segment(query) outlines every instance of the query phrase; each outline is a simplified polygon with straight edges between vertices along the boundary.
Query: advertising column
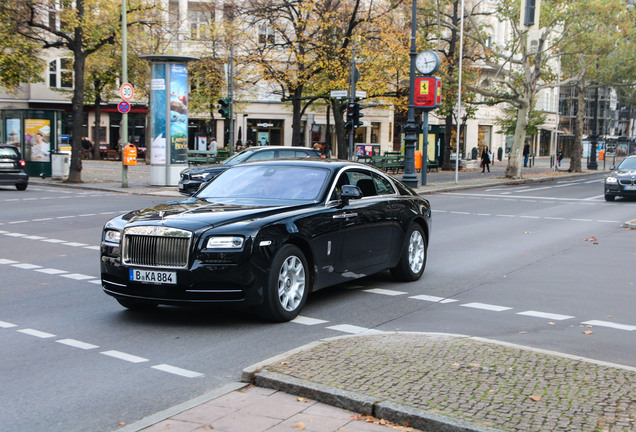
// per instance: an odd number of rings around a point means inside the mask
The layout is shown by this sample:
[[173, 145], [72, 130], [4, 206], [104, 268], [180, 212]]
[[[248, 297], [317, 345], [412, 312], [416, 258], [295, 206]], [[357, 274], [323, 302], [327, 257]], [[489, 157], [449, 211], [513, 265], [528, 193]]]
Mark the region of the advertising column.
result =
[[196, 59], [192, 57], [176, 56], [145, 56], [144, 58], [151, 61], [150, 116], [150, 140], [151, 184], [157, 186], [174, 186], [178, 184], [180, 171], [187, 167], [188, 133], [188, 83], [187, 62]]

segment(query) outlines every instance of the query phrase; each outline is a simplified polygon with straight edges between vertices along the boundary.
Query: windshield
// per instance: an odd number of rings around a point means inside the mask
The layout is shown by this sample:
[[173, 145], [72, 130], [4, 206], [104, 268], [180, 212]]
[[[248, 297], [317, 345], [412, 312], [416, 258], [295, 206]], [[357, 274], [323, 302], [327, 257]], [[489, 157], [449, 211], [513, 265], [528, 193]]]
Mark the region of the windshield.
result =
[[246, 160], [247, 160], [252, 153], [253, 152], [248, 150], [244, 150], [240, 152], [223, 161], [222, 160], [222, 164], [230, 166], [232, 166], [245, 161]]
[[197, 193], [196, 197], [201, 199], [214, 198], [240, 198], [286, 200], [299, 201], [314, 201], [318, 200], [328, 178], [329, 171], [325, 169], [312, 167], [283, 165], [262, 165], [256, 166], [247, 164], [234, 167], [222, 173]]
[[624, 159], [620, 164], [618, 167], [619, 170], [627, 170], [631, 171], [636, 170], [636, 158], [634, 157], [629, 157], [631, 158]]

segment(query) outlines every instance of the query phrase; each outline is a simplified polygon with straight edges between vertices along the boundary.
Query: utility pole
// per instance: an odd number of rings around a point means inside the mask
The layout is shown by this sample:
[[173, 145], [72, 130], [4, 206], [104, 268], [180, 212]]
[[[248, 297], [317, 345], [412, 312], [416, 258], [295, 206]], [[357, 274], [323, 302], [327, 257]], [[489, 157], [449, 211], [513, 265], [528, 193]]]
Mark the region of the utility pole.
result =
[[[127, 71], [127, 11], [126, 0], [122, 0], [122, 84], [128, 82]], [[121, 149], [122, 159], [122, 188], [128, 188], [128, 175], [127, 171], [128, 167], [124, 162], [124, 158], [123, 155], [125, 147], [128, 142], [128, 113], [122, 113], [122, 118], [120, 130]], [[99, 146], [99, 138], [97, 144]], [[99, 133], [99, 127], [98, 130], [98, 137]]]
[[[352, 54], [350, 77], [349, 98], [349, 107], [356, 102], [356, 84], [359, 77], [359, 73], [356, 67], [355, 62], [355, 52], [353, 49]], [[348, 159], [353, 161], [354, 153], [354, 142], [355, 128], [357, 127], [352, 120], [349, 136], [349, 140]]]
[[229, 109], [229, 147], [230, 155], [234, 154], [234, 124], [235, 126], [234, 117], [233, 103], [234, 95], [234, 85], [233, 62], [233, 44], [230, 43], [230, 52], [228, 68], [228, 87]]
[[417, 55], [416, 46], [416, 10], [417, 0], [412, 0], [411, 33], [409, 88], [410, 88], [409, 95], [408, 115], [406, 124], [404, 128], [405, 134], [405, 159], [404, 174], [401, 180], [407, 185], [414, 188], [419, 185], [418, 179], [415, 173], [415, 152], [417, 137], [417, 125], [415, 121], [415, 97], [414, 93], [415, 71], [415, 59]]

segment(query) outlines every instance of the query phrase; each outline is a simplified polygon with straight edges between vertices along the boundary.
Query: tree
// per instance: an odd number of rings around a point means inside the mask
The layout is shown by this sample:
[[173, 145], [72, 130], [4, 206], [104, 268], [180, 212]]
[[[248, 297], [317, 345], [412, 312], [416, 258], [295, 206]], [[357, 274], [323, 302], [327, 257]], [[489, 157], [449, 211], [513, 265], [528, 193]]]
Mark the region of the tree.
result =
[[[8, 23], [15, 26], [15, 33], [30, 43], [35, 43], [42, 49], [67, 49], [73, 56], [74, 89], [72, 99], [72, 113], [73, 119], [71, 160], [68, 183], [81, 183], [81, 149], [83, 110], [85, 93], [85, 70], [87, 57], [106, 45], [114, 43], [120, 32], [121, 26], [121, 8], [120, 3], [107, 0], [75, 0], [71, 2], [52, 3], [46, 0], [6, 0], [0, 6], [0, 15], [6, 18]], [[127, 8], [130, 12], [148, 9], [138, 0]], [[135, 25], [135, 20], [131, 19], [128, 25]]]
[[[364, 32], [358, 29], [362, 24], [374, 22], [394, 10], [401, 2], [368, 3], [361, 0], [309, 0], [305, 1], [279, 0], [268, 1], [248, 0], [238, 9], [246, 22], [243, 40], [247, 41], [242, 53], [247, 54], [242, 62], [251, 68], [251, 76], [263, 83], [273, 83], [278, 87], [273, 91], [292, 106], [292, 145], [301, 145], [301, 118], [306, 109], [318, 99], [327, 97], [325, 84], [328, 76], [336, 77], [336, 81], [328, 81], [332, 84], [345, 82], [354, 38], [364, 36]], [[336, 130], [344, 130], [342, 119], [343, 105], [338, 101], [333, 101]], [[346, 149], [339, 145], [339, 158], [347, 155]]]
[[42, 74], [44, 67], [44, 62], [37, 57], [38, 45], [31, 41], [23, 38], [17, 34], [17, 23], [8, 20], [5, 16], [5, 10], [0, 7], [0, 82], [9, 92], [13, 91], [22, 83], [43, 81]]

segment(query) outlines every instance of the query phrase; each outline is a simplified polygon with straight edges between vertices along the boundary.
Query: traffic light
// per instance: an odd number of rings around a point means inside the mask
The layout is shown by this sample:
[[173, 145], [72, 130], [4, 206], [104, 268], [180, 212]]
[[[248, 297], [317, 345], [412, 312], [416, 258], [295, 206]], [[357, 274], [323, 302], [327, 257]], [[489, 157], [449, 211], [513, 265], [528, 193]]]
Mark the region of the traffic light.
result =
[[218, 102], [219, 103], [221, 107], [218, 111], [224, 119], [225, 118], [230, 118], [230, 98], [225, 98], [219, 99]]
[[346, 120], [345, 127], [347, 129], [356, 128], [362, 125], [360, 118], [365, 115], [359, 111], [364, 107], [356, 102], [354, 103], [349, 103], [347, 106]]
[[354, 114], [354, 118], [353, 123], [355, 128], [356, 128], [362, 125], [362, 120], [361, 122], [360, 118], [365, 116], [364, 115], [360, 110], [364, 107], [363, 106], [357, 103], [355, 103]]

